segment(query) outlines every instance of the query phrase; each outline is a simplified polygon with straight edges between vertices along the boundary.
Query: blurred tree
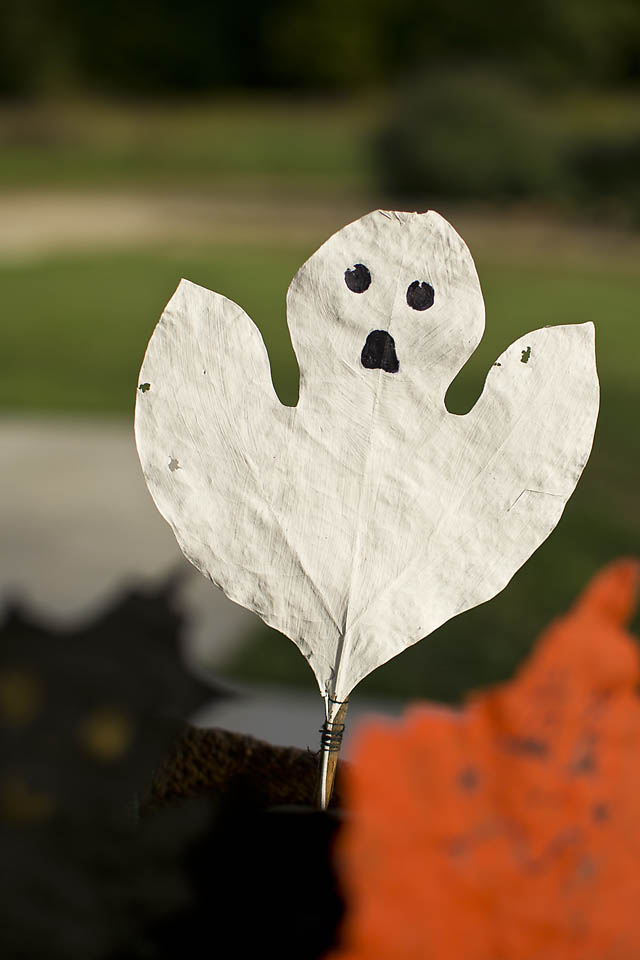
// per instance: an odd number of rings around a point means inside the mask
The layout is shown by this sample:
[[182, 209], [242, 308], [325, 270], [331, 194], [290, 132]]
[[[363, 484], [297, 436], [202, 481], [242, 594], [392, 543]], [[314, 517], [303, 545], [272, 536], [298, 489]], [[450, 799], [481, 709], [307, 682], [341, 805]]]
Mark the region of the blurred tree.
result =
[[260, 0], [246, 0], [241, 10], [234, 4], [209, 3], [204, 0], [141, 0], [134, 4], [119, 0], [90, 0], [82, 5], [69, 0], [60, 0], [66, 7], [66, 16], [73, 24], [77, 40], [75, 58], [87, 85], [110, 92], [139, 93], [200, 91], [221, 85], [250, 83], [254, 72], [260, 73]]
[[518, 5], [502, 0], [488, 0], [483, 4], [460, 0], [453, 11], [447, 0], [309, 0], [305, 5], [289, 0], [247, 0], [243, 5], [196, 0], [142, 0], [134, 5], [121, 0], [4, 0], [0, 7], [0, 91], [7, 95], [33, 95], [72, 86], [128, 94], [210, 91], [223, 86], [316, 89], [345, 89], [389, 81], [415, 70], [459, 63], [490, 63], [546, 85], [624, 83], [640, 75], [640, 4], [632, 0], [522, 0]]
[[0, 93], [20, 96], [41, 94], [77, 84], [81, 78], [75, 75], [73, 48], [77, 41], [75, 24], [62, 15], [60, 0], [4, 0], [0, 5]]
[[477, 200], [503, 201], [549, 193], [558, 183], [560, 174], [552, 138], [540, 120], [536, 102], [521, 87], [505, 82], [499, 75], [469, 70], [451, 70], [436, 73], [432, 71], [407, 83], [397, 94], [387, 120], [374, 145], [382, 186], [395, 196], [425, 197], [428, 202], [441, 197]]
[[[292, 0], [285, 0], [269, 19], [267, 41], [270, 54], [270, 72], [279, 82], [287, 85], [343, 87], [384, 80], [388, 72], [390, 55], [385, 33], [394, 8], [393, 0], [311, 0], [304, 6]], [[398, 0], [398, 9], [402, 8], [402, 0]]]
[[500, 65], [539, 83], [595, 82], [624, 80], [640, 50], [640, 6], [633, 0], [566, 0], [561, 5], [551, 0], [522, 0], [517, 5], [503, 0], [492, 0], [480, 5], [469, 0], [459, 0], [453, 11], [447, 0], [372, 0], [368, 4], [361, 0], [313, 0], [303, 6], [288, 0], [272, 19], [270, 39], [278, 58], [273, 70], [289, 81], [305, 85], [323, 83], [338, 85], [393, 79], [419, 67], [423, 70], [461, 63], [486, 63]]

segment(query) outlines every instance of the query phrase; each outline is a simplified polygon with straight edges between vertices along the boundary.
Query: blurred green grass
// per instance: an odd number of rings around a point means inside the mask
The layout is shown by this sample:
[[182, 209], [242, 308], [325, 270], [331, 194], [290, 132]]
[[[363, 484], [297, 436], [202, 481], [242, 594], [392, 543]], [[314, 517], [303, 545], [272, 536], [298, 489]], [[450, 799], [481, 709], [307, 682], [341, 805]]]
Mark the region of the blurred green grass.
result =
[[261, 98], [227, 97], [218, 101], [129, 104], [81, 101], [0, 107], [0, 186], [32, 190], [37, 187], [76, 189], [133, 186], [140, 190], [175, 186], [184, 189], [202, 189], [222, 183], [246, 184], [253, 190], [263, 185], [337, 190], [362, 188], [371, 180], [371, 162], [368, 149], [368, 135], [377, 114], [371, 99], [346, 100], [280, 99], [272, 95]]
[[[456, 70], [413, 80], [405, 87], [339, 97], [228, 94], [211, 100], [135, 102], [71, 100], [0, 104], [0, 189], [81, 191], [131, 188], [151, 192], [172, 188], [182, 191], [246, 190], [249, 195], [271, 190], [308, 196], [311, 191], [329, 196], [363, 196], [376, 189], [415, 201], [418, 208], [466, 197], [481, 203], [528, 199], [576, 217], [604, 214], [621, 223], [637, 223], [637, 192], [633, 171], [640, 134], [636, 91], [567, 90], [554, 97], [531, 97], [502, 78]], [[427, 101], [420, 100], [419, 89], [426, 91]]]
[[262, 327], [272, 358], [275, 379], [284, 402], [295, 402], [297, 390], [293, 354], [285, 332], [284, 302], [287, 283], [300, 263], [300, 251], [221, 247], [200, 249], [196, 252], [177, 252], [173, 248], [75, 254], [21, 264], [0, 264], [0, 284], [6, 321], [0, 331], [0, 407], [29, 411], [61, 411], [82, 414], [130, 414], [134, 404], [137, 372], [154, 325], [181, 276], [226, 294], [244, 307]]
[[[484, 340], [447, 395], [448, 408], [460, 413], [472, 404], [495, 357], [518, 335], [547, 324], [595, 321], [602, 391], [602, 407], [593, 456], [558, 528], [498, 598], [445, 624], [435, 635], [375, 672], [361, 686], [371, 693], [455, 700], [466, 690], [509, 676], [540, 628], [569, 603], [595, 569], [616, 555], [640, 552], [637, 466], [640, 462], [638, 355], [640, 336], [637, 323], [640, 276], [633, 266], [574, 264], [492, 259], [488, 250], [478, 266], [487, 305], [487, 329]], [[238, 301], [261, 327], [272, 359], [274, 382], [283, 402], [295, 403], [297, 392], [297, 368], [286, 330], [284, 306], [287, 283], [303, 259], [313, 251], [300, 244], [273, 244], [270, 248], [226, 245], [156, 246], [143, 250], [74, 254], [0, 266], [4, 321], [0, 328], [0, 409], [132, 416], [138, 369], [152, 328], [181, 275]], [[314, 684], [310, 672], [291, 642], [262, 626], [228, 667], [229, 675], [266, 682]]]
[[[313, 250], [298, 244], [258, 246], [168, 244], [141, 249], [71, 253], [22, 262], [0, 262], [4, 322], [0, 329], [0, 407], [16, 409], [76, 412], [127, 413], [131, 407], [137, 370], [149, 337], [161, 311], [182, 276], [223, 293], [244, 307], [261, 329], [272, 359], [274, 381], [284, 403], [294, 403], [297, 392], [297, 370], [286, 327], [285, 300], [287, 286], [298, 266]], [[487, 310], [487, 328], [481, 344], [449, 390], [446, 403], [453, 412], [463, 412], [473, 402], [494, 359], [517, 336], [543, 325], [592, 321], [597, 325], [598, 365], [604, 391], [639, 393], [636, 352], [640, 339], [636, 315], [640, 298], [640, 273], [631, 266], [616, 268], [609, 262], [598, 271], [592, 264], [574, 265], [533, 262], [519, 264], [512, 259], [507, 262], [477, 259]]]

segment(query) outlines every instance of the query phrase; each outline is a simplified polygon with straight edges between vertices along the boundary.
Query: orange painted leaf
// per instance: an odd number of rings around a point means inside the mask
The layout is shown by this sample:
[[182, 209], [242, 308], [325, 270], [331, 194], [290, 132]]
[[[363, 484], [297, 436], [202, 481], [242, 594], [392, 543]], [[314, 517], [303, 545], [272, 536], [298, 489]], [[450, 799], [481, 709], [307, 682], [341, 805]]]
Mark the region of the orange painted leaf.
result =
[[609, 566], [594, 579], [571, 611], [544, 631], [528, 661], [512, 681], [469, 700], [463, 711], [417, 707], [400, 723], [372, 723], [360, 734], [346, 788], [352, 816], [342, 835], [337, 854], [348, 905], [341, 948], [331, 960], [636, 960], [640, 955], [640, 701], [636, 689], [640, 675], [639, 651], [624, 627], [633, 613], [639, 570], [635, 561], [623, 560]]

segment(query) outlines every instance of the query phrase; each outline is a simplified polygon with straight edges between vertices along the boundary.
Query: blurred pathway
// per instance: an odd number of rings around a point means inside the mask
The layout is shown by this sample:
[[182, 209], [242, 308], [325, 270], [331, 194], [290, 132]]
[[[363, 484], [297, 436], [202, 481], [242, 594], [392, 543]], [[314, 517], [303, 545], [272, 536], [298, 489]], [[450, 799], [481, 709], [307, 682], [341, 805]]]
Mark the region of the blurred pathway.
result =
[[[17, 596], [24, 598], [32, 611], [58, 623], [70, 624], [92, 616], [126, 586], [157, 580], [175, 569], [183, 569], [185, 578], [180, 597], [192, 620], [187, 651], [190, 657], [216, 667], [256, 624], [255, 616], [227, 599], [183, 558], [171, 531], [154, 506], [144, 483], [130, 425], [119, 422], [60, 419], [37, 420], [6, 416], [0, 419], [0, 445], [4, 491], [0, 503], [0, 597]], [[205, 643], [211, 652], [204, 657]]]
[[187, 192], [102, 191], [76, 192], [36, 190], [6, 194], [0, 192], [0, 259], [20, 260], [60, 253], [145, 246], [169, 242], [204, 242], [232, 244], [271, 245], [276, 234], [279, 242], [317, 245], [346, 222], [367, 212], [369, 208], [361, 203], [338, 202], [320, 195], [306, 198], [247, 190], [240, 192], [191, 193]]
[[[322, 193], [241, 188], [236, 183], [226, 189], [220, 188], [208, 192], [123, 190], [91, 191], [40, 190], [0, 193], [0, 260], [18, 260], [64, 253], [191, 242], [272, 246], [274, 242], [309, 246], [309, 253], [341, 226], [375, 208], [394, 206], [393, 201], [380, 196], [342, 196]], [[444, 204], [438, 208], [456, 227], [479, 258], [505, 261], [540, 260], [548, 263], [550, 259], [562, 264], [595, 262], [636, 269], [640, 253], [640, 236], [636, 233], [598, 224], [592, 225], [564, 222], [523, 210], [493, 211]]]

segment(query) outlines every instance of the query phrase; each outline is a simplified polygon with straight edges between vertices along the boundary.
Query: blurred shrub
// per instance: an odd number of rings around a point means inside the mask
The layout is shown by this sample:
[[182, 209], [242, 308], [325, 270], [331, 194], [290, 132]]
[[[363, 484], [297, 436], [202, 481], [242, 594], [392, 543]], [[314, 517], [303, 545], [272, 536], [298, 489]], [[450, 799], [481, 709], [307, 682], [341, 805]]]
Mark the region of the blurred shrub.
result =
[[605, 135], [588, 137], [571, 147], [568, 152], [567, 162], [572, 178], [574, 200], [578, 203], [601, 212], [608, 218], [636, 225], [640, 224], [640, 129], [614, 138]]
[[377, 138], [374, 146], [383, 187], [391, 193], [492, 201], [532, 196], [549, 190], [558, 176], [556, 157], [552, 136], [543, 126], [533, 105], [522, 90], [490, 76], [466, 73], [427, 76], [414, 82], [397, 96], [388, 121]]
[[193, 0], [82, 0], [1, 0], [0, 5], [0, 93], [24, 96], [79, 89], [134, 94], [210, 91], [226, 86], [348, 90], [391, 81], [411, 69], [448, 67], [453, 63], [485, 61], [546, 86], [624, 83], [640, 75], [640, 4], [635, 0], [524, 0], [514, 3], [501, 0], [458, 0], [454, 6], [447, 0], [246, 0], [241, 4]]
[[640, 117], [635, 99], [609, 93], [601, 98], [592, 93], [542, 94], [508, 76], [469, 70], [440, 74], [431, 73], [411, 81], [398, 90], [372, 146], [381, 187], [392, 196], [428, 204], [434, 200], [459, 200], [493, 204], [531, 200], [561, 209], [633, 223], [640, 223]]

